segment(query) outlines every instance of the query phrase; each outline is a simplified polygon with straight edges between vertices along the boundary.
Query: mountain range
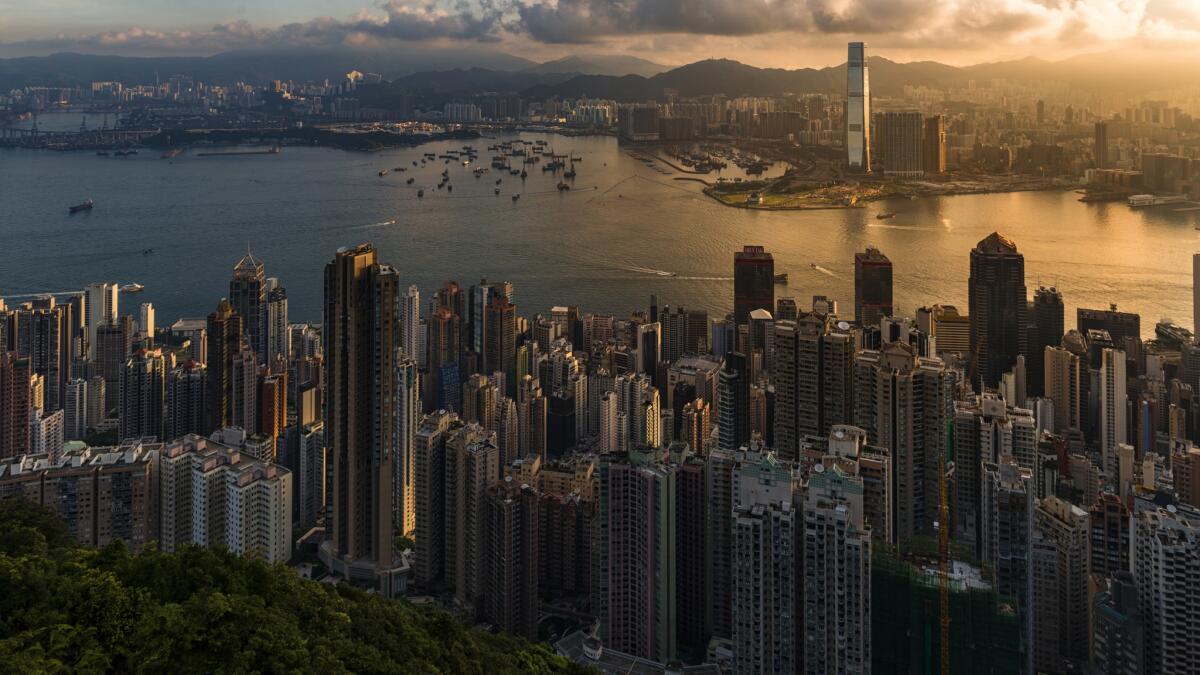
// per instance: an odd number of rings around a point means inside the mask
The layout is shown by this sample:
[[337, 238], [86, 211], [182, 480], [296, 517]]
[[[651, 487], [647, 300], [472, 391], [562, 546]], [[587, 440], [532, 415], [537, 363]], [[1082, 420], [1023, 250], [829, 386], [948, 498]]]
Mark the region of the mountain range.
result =
[[[591, 96], [626, 101], [658, 99], [667, 88], [687, 97], [706, 94], [745, 95], [774, 95], [800, 92], [838, 94], [845, 89], [845, 65], [797, 69], [759, 68], [728, 59], [710, 59], [672, 68], [639, 58], [621, 55], [572, 56], [542, 63], [485, 48], [447, 48], [410, 45], [387, 50], [342, 48], [236, 51], [205, 57], [128, 57], [61, 53], [48, 56], [0, 59], [0, 91], [31, 85], [73, 86], [112, 79], [126, 83], [150, 83], [179, 74], [214, 83], [263, 82], [273, 79], [304, 81], [340, 80], [350, 70], [379, 73], [396, 88], [454, 94], [484, 91], [515, 91], [532, 98]], [[880, 96], [898, 96], [905, 85], [962, 88], [972, 81], [984, 84], [995, 78], [1026, 82], [1057, 82], [1095, 91], [1137, 94], [1172, 88], [1183, 82], [1200, 80], [1200, 63], [1177, 61], [1169, 69], [1149, 57], [1115, 53], [1086, 55], [1053, 62], [1035, 58], [959, 67], [928, 61], [899, 63], [877, 56], [870, 59], [872, 91]]]

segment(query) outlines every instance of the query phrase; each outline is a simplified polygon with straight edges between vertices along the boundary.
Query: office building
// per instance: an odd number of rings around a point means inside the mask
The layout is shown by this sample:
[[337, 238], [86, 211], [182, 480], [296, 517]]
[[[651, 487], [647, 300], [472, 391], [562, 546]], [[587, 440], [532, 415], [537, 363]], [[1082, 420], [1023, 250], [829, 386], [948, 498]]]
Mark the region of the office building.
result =
[[1137, 313], [1119, 312], [1114, 304], [1107, 309], [1099, 309], [1077, 308], [1077, 330], [1086, 336], [1091, 330], [1102, 330], [1107, 332], [1113, 343], [1118, 348], [1125, 348], [1125, 339], [1141, 339], [1140, 317]]
[[517, 383], [516, 354], [516, 305], [501, 296], [496, 296], [484, 307], [484, 333], [483, 356], [481, 372], [488, 374], [495, 372], [504, 373], [505, 395], [515, 396]]
[[871, 96], [865, 43], [853, 42], [848, 44], [847, 81], [845, 115], [845, 146], [847, 154], [848, 169], [852, 172], [870, 173], [871, 169]]
[[1024, 278], [1024, 259], [1012, 241], [994, 232], [977, 244], [970, 254], [970, 275], [968, 283], [970, 334], [970, 382], [977, 392], [983, 387], [997, 388], [1003, 374], [1012, 370], [1018, 356], [1025, 351], [1027, 299]]
[[268, 328], [267, 288], [263, 263], [248, 250], [234, 267], [229, 289], [229, 301], [234, 312], [242, 318], [242, 327], [245, 334], [246, 341], [260, 363], [267, 363], [268, 350], [267, 346]]
[[882, 318], [893, 316], [893, 270], [891, 261], [878, 249], [869, 245], [866, 250], [855, 254], [854, 268], [855, 272], [855, 320], [861, 327], [877, 327]]
[[934, 115], [924, 119], [924, 131], [922, 141], [922, 156], [924, 174], [940, 174], [946, 171], [947, 138], [946, 131], [945, 117], [941, 115]]
[[1097, 121], [1094, 125], [1094, 147], [1093, 151], [1096, 169], [1107, 169], [1112, 167], [1109, 158], [1108, 133], [1109, 126], [1107, 122], [1103, 121]]
[[921, 308], [917, 312], [917, 327], [934, 340], [937, 355], [966, 355], [970, 353], [970, 322], [968, 316], [960, 314], [954, 305], [935, 305]]
[[138, 339], [144, 341], [147, 346], [153, 346], [155, 334], [155, 310], [153, 304], [148, 302], [144, 302], [140, 304], [139, 309], [136, 333]]
[[883, 112], [875, 114], [875, 140], [878, 154], [873, 159], [882, 166], [885, 174], [908, 178], [917, 178], [923, 176], [924, 168], [922, 138], [924, 127], [923, 115], [917, 111], [909, 112]]
[[774, 306], [774, 258], [763, 246], [744, 246], [743, 250], [734, 254], [734, 318], [736, 325], [742, 325], [748, 322], [750, 312], [756, 309], [772, 310]]
[[1045, 350], [1049, 347], [1056, 347], [1060, 345], [1064, 334], [1064, 308], [1062, 294], [1054, 287], [1040, 286], [1034, 293], [1034, 298], [1028, 319], [1028, 346], [1026, 363], [1027, 386], [1029, 395], [1038, 397], [1047, 395], [1045, 388]]
[[750, 376], [745, 356], [737, 351], [726, 354], [724, 365], [717, 375], [717, 414], [719, 431], [717, 444], [720, 449], [732, 452], [750, 439], [749, 419]]
[[387, 597], [399, 591], [398, 567], [393, 561], [393, 538], [395, 534], [392, 505], [395, 452], [395, 366], [397, 337], [398, 275], [394, 269], [377, 261], [375, 250], [368, 244], [339, 249], [325, 269], [325, 306], [323, 330], [325, 346], [325, 438], [332, 466], [330, 538], [322, 544], [322, 561], [340, 576], [377, 587]]
[[1128, 407], [1126, 367], [1126, 357], [1124, 351], [1104, 348], [1101, 352], [1101, 361], [1099, 373], [1098, 409], [1099, 439], [1103, 468], [1111, 474], [1115, 473], [1116, 461], [1115, 449], [1117, 445], [1128, 443], [1128, 428], [1127, 423]]
[[421, 352], [421, 339], [420, 334], [422, 330], [420, 299], [420, 291], [416, 285], [410, 285], [406, 291], [401, 301], [400, 314], [400, 344], [406, 358], [418, 362], [422, 359]]

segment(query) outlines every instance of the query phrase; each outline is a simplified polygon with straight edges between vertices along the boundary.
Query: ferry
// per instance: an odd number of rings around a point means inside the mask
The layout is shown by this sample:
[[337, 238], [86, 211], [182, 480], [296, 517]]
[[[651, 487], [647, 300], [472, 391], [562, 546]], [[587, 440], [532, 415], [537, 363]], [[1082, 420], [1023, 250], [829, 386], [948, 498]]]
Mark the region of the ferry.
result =
[[1159, 196], [1148, 194], [1137, 194], [1129, 197], [1128, 204], [1130, 208], [1142, 208], [1165, 205], [1183, 203], [1187, 201], [1186, 195], [1177, 195]]
[[93, 200], [89, 198], [80, 204], [71, 206], [69, 208], [69, 213], [72, 214], [84, 211], [89, 211], [93, 208], [94, 204]]
[[881, 220], [894, 218], [897, 214], [894, 212], [889, 212], [885, 213], [876, 214], [876, 218]]
[[120, 287], [120, 290], [125, 293], [136, 293], [141, 292], [144, 288], [144, 286], [138, 283], [130, 283]]

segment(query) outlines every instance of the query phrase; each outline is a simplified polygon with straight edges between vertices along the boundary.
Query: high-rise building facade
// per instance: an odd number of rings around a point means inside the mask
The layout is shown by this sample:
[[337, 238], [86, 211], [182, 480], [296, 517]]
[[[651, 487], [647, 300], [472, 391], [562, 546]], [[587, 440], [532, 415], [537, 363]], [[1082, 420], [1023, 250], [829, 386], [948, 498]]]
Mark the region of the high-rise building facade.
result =
[[208, 390], [209, 401], [206, 414], [206, 422], [210, 430], [223, 428], [232, 425], [233, 358], [242, 350], [243, 336], [243, 317], [235, 313], [229, 300], [222, 299], [214, 312], [207, 317], [206, 365], [209, 373]]
[[751, 311], [757, 309], [774, 310], [774, 258], [763, 246], [745, 246], [743, 250], [734, 254], [734, 319], [737, 325], [746, 324]]
[[944, 115], [933, 115], [924, 119], [924, 132], [922, 140], [922, 157], [924, 174], [940, 174], [946, 171], [947, 161], [946, 157], [947, 145], [947, 138], [945, 120]]
[[924, 129], [924, 119], [919, 111], [890, 111], [875, 114], [876, 123], [875, 138], [877, 145], [878, 156], [874, 158], [883, 168], [885, 174], [908, 178], [916, 178], [922, 176], [924, 172], [922, 137]]
[[855, 272], [855, 320], [861, 327], [877, 327], [882, 318], [891, 316], [893, 312], [893, 270], [891, 261], [877, 248], [869, 245], [866, 250], [855, 254], [854, 268]]
[[510, 479], [492, 484], [487, 488], [482, 503], [483, 549], [481, 553], [482, 597], [481, 615], [500, 631], [538, 640], [540, 523], [541, 499], [536, 489], [529, 485], [519, 485]]
[[970, 371], [968, 375], [972, 386], [979, 392], [981, 386], [996, 388], [1003, 374], [1012, 370], [1025, 345], [1027, 299], [1024, 278], [1024, 259], [1012, 241], [994, 232], [977, 244], [970, 254], [970, 275], [968, 283], [970, 331]]
[[141, 349], [129, 358], [123, 370], [120, 387], [119, 439], [123, 441], [147, 438], [154, 440], [163, 440], [167, 371], [166, 360], [161, 351]]
[[870, 172], [871, 167], [870, 147], [871, 99], [865, 43], [853, 42], [848, 44], [847, 81], [845, 115], [845, 145], [849, 170], [853, 172]]
[[322, 334], [325, 345], [325, 438], [332, 464], [331, 537], [321, 548], [326, 562], [348, 578], [356, 577], [377, 587], [388, 597], [399, 590], [394, 584], [393, 539], [395, 534], [392, 505], [395, 452], [395, 368], [397, 340], [398, 273], [389, 266], [378, 262], [375, 251], [368, 243], [356, 247], [339, 249], [325, 270], [325, 308]]
[[243, 317], [243, 327], [248, 345], [260, 363], [265, 363], [268, 355], [267, 343], [268, 328], [267, 288], [263, 263], [248, 250], [234, 267], [229, 290], [229, 299], [234, 312]]

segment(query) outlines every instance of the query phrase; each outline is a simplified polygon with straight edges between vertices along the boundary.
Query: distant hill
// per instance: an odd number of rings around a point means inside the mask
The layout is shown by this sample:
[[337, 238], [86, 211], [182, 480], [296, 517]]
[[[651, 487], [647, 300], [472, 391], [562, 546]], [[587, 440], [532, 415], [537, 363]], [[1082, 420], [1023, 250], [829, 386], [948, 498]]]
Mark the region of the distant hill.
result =
[[[959, 67], [928, 61], [900, 63], [880, 57], [869, 58], [872, 92], [881, 96], [900, 96], [905, 85], [938, 87], [966, 87], [971, 80], [984, 84], [995, 78], [1027, 82], [1066, 82], [1084, 89], [1135, 94], [1172, 87], [1200, 78], [1200, 62], [1175, 62], [1169, 69], [1154, 59], [1121, 54], [1087, 54], [1056, 63], [1034, 58]], [[795, 69], [759, 68], [728, 59], [712, 59], [689, 64], [650, 76], [636, 75], [612, 76], [583, 74], [560, 83], [538, 85], [524, 92], [532, 98], [591, 96], [626, 101], [660, 99], [665, 89], [675, 90], [685, 97], [712, 94], [763, 96], [802, 92], [811, 93], [842, 94], [845, 87], [845, 64], [818, 69], [810, 68]]]
[[629, 74], [650, 77], [670, 69], [670, 67], [636, 57], [621, 55], [590, 55], [586, 56], [571, 56], [543, 63], [526, 69], [528, 72], [541, 73], [573, 73], [583, 75], [599, 75], [620, 76]]
[[633, 73], [649, 77], [668, 68], [640, 58], [617, 55], [576, 56], [540, 63], [484, 47], [476, 48], [445, 48], [411, 45], [385, 49], [319, 48], [230, 51], [206, 57], [132, 57], [71, 53], [59, 53], [47, 56], [0, 59], [0, 91], [32, 85], [75, 86], [97, 81], [120, 81], [127, 84], [151, 84], [178, 74], [213, 83], [230, 84], [240, 81], [260, 83], [275, 79], [302, 81], [338, 80], [351, 70], [379, 73], [387, 80], [423, 74], [426, 83], [438, 74], [449, 71], [452, 80], [438, 88], [459, 91], [473, 79], [461, 73], [507, 73], [492, 84], [480, 83], [482, 89], [521, 88], [564, 81], [563, 75], [593, 74], [610, 75]]

